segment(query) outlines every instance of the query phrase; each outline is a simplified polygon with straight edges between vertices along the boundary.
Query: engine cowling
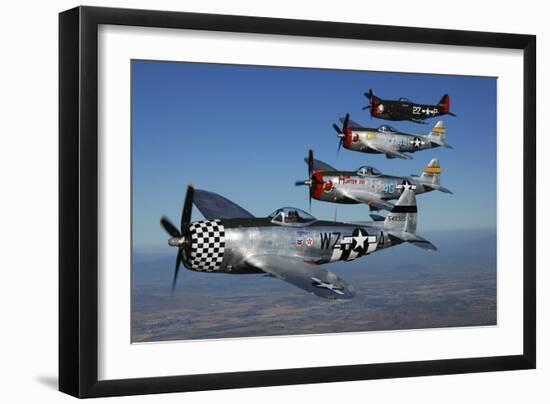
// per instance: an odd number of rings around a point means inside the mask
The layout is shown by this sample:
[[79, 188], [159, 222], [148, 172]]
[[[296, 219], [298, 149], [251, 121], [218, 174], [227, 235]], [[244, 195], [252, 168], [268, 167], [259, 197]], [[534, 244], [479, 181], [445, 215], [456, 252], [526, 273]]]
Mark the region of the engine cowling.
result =
[[211, 220], [199, 221], [191, 223], [189, 230], [191, 246], [187, 264], [190, 269], [197, 271], [202, 271], [211, 272], [220, 270], [223, 261], [226, 241], [225, 236], [225, 230], [221, 220]]

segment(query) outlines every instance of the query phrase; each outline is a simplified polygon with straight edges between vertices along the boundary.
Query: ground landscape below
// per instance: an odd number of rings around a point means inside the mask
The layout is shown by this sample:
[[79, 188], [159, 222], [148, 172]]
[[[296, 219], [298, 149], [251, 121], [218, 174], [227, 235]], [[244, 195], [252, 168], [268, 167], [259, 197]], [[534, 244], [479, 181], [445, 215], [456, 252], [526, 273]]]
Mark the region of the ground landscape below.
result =
[[232, 275], [195, 273], [184, 270], [180, 275], [174, 296], [169, 295], [175, 252], [167, 248], [166, 254], [134, 254], [133, 269], [132, 342], [147, 342], [173, 340], [287, 335], [470, 326], [497, 325], [496, 294], [497, 277], [496, 264], [496, 230], [477, 230], [426, 234], [440, 249], [436, 252], [427, 252], [406, 244], [380, 252], [350, 263], [336, 263], [327, 267], [351, 283], [357, 295], [350, 301], [329, 301], [318, 298], [282, 281], [260, 275]]

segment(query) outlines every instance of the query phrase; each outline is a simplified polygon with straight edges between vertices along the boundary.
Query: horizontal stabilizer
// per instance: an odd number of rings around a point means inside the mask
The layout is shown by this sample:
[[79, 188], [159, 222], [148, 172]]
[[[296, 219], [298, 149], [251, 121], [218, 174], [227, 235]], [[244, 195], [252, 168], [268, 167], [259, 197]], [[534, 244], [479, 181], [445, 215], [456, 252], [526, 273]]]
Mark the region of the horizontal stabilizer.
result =
[[434, 184], [423, 184], [424, 187], [439, 191], [445, 193], [449, 194], [453, 194], [454, 193], [450, 190], [440, 185]]
[[436, 146], [450, 149], [454, 149], [455, 148], [445, 142], [437, 141], [434, 139], [430, 139], [430, 143], [432, 143], [432, 146], [436, 147], [438, 147]]
[[420, 248], [431, 251], [437, 251], [437, 247], [427, 240], [422, 237], [418, 235], [407, 232], [392, 231], [388, 231], [389, 235], [402, 241], [410, 243]]

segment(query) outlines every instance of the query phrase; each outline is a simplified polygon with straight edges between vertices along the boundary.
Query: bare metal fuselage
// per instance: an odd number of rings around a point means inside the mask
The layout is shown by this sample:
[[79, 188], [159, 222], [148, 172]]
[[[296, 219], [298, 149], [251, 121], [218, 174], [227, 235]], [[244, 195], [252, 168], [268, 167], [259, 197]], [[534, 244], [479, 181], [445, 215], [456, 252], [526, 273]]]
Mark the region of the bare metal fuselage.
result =
[[360, 176], [355, 172], [333, 172], [323, 171], [314, 173], [317, 180], [317, 184], [314, 189], [312, 194], [313, 198], [322, 201], [343, 204], [356, 204], [363, 203], [345, 196], [348, 195], [355, 195], [360, 196], [363, 194], [376, 195], [383, 200], [389, 200], [398, 199], [401, 194], [401, 186], [406, 179], [408, 181], [416, 187], [416, 194], [420, 194], [432, 191], [432, 188], [424, 187], [421, 181], [412, 177], [407, 178], [387, 175], [367, 176]]
[[[254, 218], [252, 219], [227, 219], [218, 221], [218, 225], [222, 226], [224, 236], [221, 262], [217, 265], [210, 267], [206, 272], [212, 272], [238, 274], [265, 272], [247, 263], [247, 258], [259, 252], [268, 255], [280, 255], [286, 257], [297, 257], [306, 262], [321, 264], [339, 261], [350, 261], [369, 254], [377, 250], [391, 246], [400, 242], [393, 240], [378, 227], [350, 224], [316, 221], [306, 224], [274, 224], [269, 219]], [[204, 271], [192, 262], [187, 265], [188, 269], [198, 271]]]
[[344, 139], [343, 145], [345, 149], [367, 153], [380, 153], [377, 149], [378, 147], [391, 149], [400, 152], [412, 153], [418, 151], [432, 148], [440, 146], [433, 143], [425, 136], [419, 136], [397, 132], [383, 133], [373, 130], [360, 131], [358, 130], [349, 130]]

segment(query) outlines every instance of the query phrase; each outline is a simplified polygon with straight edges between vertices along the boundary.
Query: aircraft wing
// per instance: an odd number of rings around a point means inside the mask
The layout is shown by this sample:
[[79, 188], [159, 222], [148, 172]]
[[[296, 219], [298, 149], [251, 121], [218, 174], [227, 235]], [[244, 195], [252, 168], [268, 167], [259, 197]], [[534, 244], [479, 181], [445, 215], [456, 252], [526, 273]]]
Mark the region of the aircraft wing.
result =
[[243, 208], [233, 202], [218, 194], [211, 192], [197, 189], [194, 193], [194, 198], [193, 202], [206, 219], [220, 219], [243, 218], [255, 218], [252, 214]]
[[[354, 130], [366, 130], [366, 128], [362, 125], [350, 119], [348, 122], [348, 127]], [[345, 118], [339, 118], [340, 122], [344, 124]]]
[[381, 210], [386, 210], [390, 211], [394, 206], [393, 204], [380, 198], [379, 195], [366, 191], [354, 190], [352, 194], [352, 192], [346, 192], [339, 190], [340, 193], [347, 198], [354, 200], [357, 202], [366, 204], [376, 209]]
[[297, 287], [322, 298], [331, 299], [350, 299], [354, 297], [355, 293], [353, 287], [333, 273], [322, 268], [316, 265], [304, 262], [301, 258], [268, 254], [270, 255], [257, 255], [247, 258], [247, 263], [268, 273], [279, 279], [292, 284]]
[[[313, 159], [313, 167], [314, 171], [337, 171], [336, 169], [328, 164], [323, 162], [323, 161], [315, 159]], [[307, 165], [309, 159], [305, 158], [304, 159]]]
[[427, 125], [428, 123], [421, 119], [409, 118], [404, 118], [406, 119], [412, 121], [410, 122], [415, 122], [415, 123]]
[[369, 144], [368, 147], [380, 153], [382, 153], [390, 157], [395, 157], [407, 160], [411, 160], [414, 158], [413, 157], [407, 154], [379, 145], [373, 145]]

